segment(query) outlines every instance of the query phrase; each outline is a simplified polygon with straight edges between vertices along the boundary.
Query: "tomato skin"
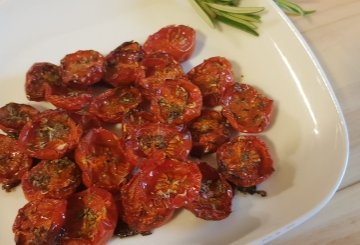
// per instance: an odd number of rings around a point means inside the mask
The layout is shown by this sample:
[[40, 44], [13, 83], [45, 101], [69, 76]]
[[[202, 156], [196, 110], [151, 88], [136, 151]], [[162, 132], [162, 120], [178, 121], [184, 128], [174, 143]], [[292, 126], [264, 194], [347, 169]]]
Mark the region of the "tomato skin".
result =
[[61, 65], [62, 78], [64, 85], [70, 85], [87, 86], [99, 82], [103, 78], [105, 71], [105, 65], [104, 67], [105, 60], [103, 56], [99, 52], [92, 50], [80, 50], [78, 51], [67, 55], [60, 61]]
[[66, 218], [64, 226], [63, 225], [64, 233], [60, 244], [78, 244], [101, 245], [105, 245], [111, 238], [117, 223], [118, 213], [114, 199], [111, 193], [103, 189], [95, 187], [90, 187], [90, 188], [72, 195], [68, 200], [68, 207], [66, 211]]
[[19, 136], [18, 143], [21, 150], [30, 156], [40, 159], [49, 160], [57, 159], [62, 157], [76, 146], [79, 141], [82, 131], [81, 127], [74, 122], [65, 111], [57, 110], [47, 110], [37, 115], [33, 120], [28, 122], [22, 129]]
[[3, 184], [2, 188], [8, 191], [19, 184], [21, 179], [26, 172], [31, 168], [33, 160], [29, 156], [25, 154], [20, 151], [16, 140], [8, 136], [0, 134], [0, 182]]
[[91, 129], [80, 141], [75, 151], [75, 159], [82, 171], [82, 177], [84, 185], [88, 187], [94, 186], [102, 188], [112, 192], [116, 191], [127, 181], [127, 177], [131, 171], [131, 164], [126, 160], [123, 148], [120, 139], [112, 132], [103, 128], [98, 128], [94, 129]]
[[196, 34], [194, 29], [188, 26], [182, 25], [170, 25], [165, 27], [164, 27], [148, 37], [143, 46], [146, 53], [163, 52], [168, 53], [174, 57], [178, 62], [183, 62], [190, 58], [195, 49], [196, 43]]
[[231, 207], [233, 195], [233, 191], [231, 186], [222, 175], [219, 174], [217, 170], [209, 165], [205, 162], [201, 162], [198, 166], [201, 172], [202, 176], [201, 186], [199, 195], [192, 201], [184, 207], [189, 210], [197, 217], [207, 220], [220, 220], [224, 219], [230, 215], [231, 211]]
[[217, 111], [208, 109], [204, 109], [201, 113], [200, 117], [196, 118], [189, 124], [188, 128], [191, 133], [192, 137], [193, 143], [192, 149], [190, 155], [197, 157], [201, 157], [204, 155], [216, 152], [217, 148], [224, 143], [230, 139], [230, 132], [229, 127], [225, 121], [222, 115]]
[[89, 108], [89, 112], [97, 117], [104, 122], [112, 123], [116, 123], [121, 122], [124, 114], [130, 110], [136, 108], [142, 101], [142, 96], [139, 90], [135, 87], [118, 87], [113, 89], [109, 89], [96, 97], [94, 99], [91, 103]]
[[79, 168], [75, 162], [66, 157], [54, 160], [43, 160], [35, 166], [28, 172], [23, 176], [22, 181], [22, 188], [26, 198], [30, 201], [32, 200], [44, 198], [59, 199], [65, 199], [75, 192], [81, 182], [81, 173]]
[[11, 102], [0, 108], [0, 129], [2, 130], [8, 134], [18, 134], [24, 125], [40, 112], [35, 108], [29, 105]]
[[200, 115], [202, 107], [202, 100], [201, 93], [198, 87], [186, 79], [178, 79], [174, 80], [167, 80], [165, 84], [160, 88], [157, 91], [152, 97], [150, 103], [150, 109], [154, 114], [159, 121], [166, 124], [177, 125], [185, 124], [189, 122]]
[[56, 65], [46, 62], [39, 62], [41, 63], [36, 63], [32, 65], [29, 69], [26, 74], [25, 90], [27, 98], [32, 101], [41, 101], [45, 100], [45, 90], [44, 85], [47, 84], [51, 86], [58, 85], [62, 85], [61, 72], [60, 67]]
[[65, 221], [65, 213], [67, 205], [67, 200], [62, 200], [50, 199], [44, 198], [46, 199], [39, 199], [31, 201], [19, 210], [13, 225], [13, 231], [15, 235], [15, 243], [21, 245], [28, 245], [37, 244], [42, 245], [53, 244], [57, 244], [62, 227]]
[[273, 105], [273, 101], [260, 93], [253, 87], [249, 85], [245, 84], [237, 84], [232, 87], [230, 87], [224, 92], [222, 100], [223, 110], [222, 108], [222, 113], [227, 119], [231, 125], [234, 129], [240, 132], [249, 133], [257, 133], [262, 132], [269, 126], [270, 122], [272, 109]]
[[261, 183], [271, 175], [274, 171], [272, 158], [264, 141], [255, 136], [239, 136], [235, 138], [219, 147], [216, 154], [219, 172], [229, 181], [238, 187], [248, 187], [255, 186]]

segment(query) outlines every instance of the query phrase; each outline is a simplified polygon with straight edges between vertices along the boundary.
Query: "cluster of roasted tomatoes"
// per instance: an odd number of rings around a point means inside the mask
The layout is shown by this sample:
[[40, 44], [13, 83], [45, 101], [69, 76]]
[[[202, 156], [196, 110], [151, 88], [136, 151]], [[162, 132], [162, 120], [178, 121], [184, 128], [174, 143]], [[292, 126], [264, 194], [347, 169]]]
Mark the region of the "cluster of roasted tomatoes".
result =
[[[218, 220], [226, 218], [230, 214], [234, 187], [243, 188], [255, 186], [265, 180], [273, 171], [272, 160], [264, 141], [250, 133], [261, 133], [269, 124], [273, 102], [251, 86], [235, 81], [231, 63], [224, 57], [210, 57], [186, 73], [180, 63], [189, 59], [195, 48], [196, 36], [194, 29], [183, 25], [172, 25], [163, 28], [148, 37], [143, 45], [133, 41], [124, 43], [105, 56], [93, 50], [82, 50], [66, 55], [58, 65], [47, 63], [35, 63], [26, 74], [25, 92], [29, 101], [43, 101], [51, 103], [57, 108], [40, 111], [32, 106], [12, 102], [0, 108], [0, 128], [5, 134], [0, 134], [0, 181], [7, 192], [20, 183], [28, 202], [18, 213], [13, 228], [16, 244], [104, 244], [113, 236], [115, 229], [122, 235], [139, 233], [146, 234], [169, 221], [179, 208], [186, 208], [198, 217], [208, 220]], [[216, 153], [217, 167], [200, 160], [203, 156]]]

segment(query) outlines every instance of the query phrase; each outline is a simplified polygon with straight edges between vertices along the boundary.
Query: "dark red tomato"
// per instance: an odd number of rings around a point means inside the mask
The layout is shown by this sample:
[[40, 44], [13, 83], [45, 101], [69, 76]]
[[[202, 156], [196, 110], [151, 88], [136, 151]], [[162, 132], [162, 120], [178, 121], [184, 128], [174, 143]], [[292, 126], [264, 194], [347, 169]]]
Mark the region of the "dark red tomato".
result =
[[20, 133], [18, 142], [21, 150], [30, 156], [40, 159], [51, 160], [60, 158], [73, 149], [74, 149], [78, 142], [82, 133], [81, 127], [71, 119], [65, 111], [57, 110], [47, 110], [42, 112], [31, 121], [28, 122], [23, 128]]
[[204, 105], [209, 107], [213, 107], [219, 105], [221, 97], [224, 92], [228, 87], [233, 85], [235, 82], [231, 64], [226, 58], [220, 57], [213, 57], [208, 59], [207, 59], [202, 63], [190, 70], [187, 75], [191, 82], [192, 82], [198, 86], [202, 92]]
[[186, 124], [192, 120], [200, 115], [202, 107], [202, 100], [201, 93], [198, 87], [186, 79], [178, 79], [174, 80], [167, 80], [165, 84], [156, 91], [151, 100], [150, 109], [154, 114], [159, 121], [163, 123], [174, 125]]
[[148, 98], [152, 92], [155, 91], [164, 84], [166, 80], [171, 79], [175, 79], [186, 76], [185, 75], [181, 66], [173, 57], [166, 53], [157, 52], [146, 55], [142, 61], [142, 64], [145, 68], [145, 78], [139, 80], [137, 83], [144, 90], [142, 91]]
[[77, 188], [81, 183], [81, 172], [79, 168], [76, 163], [71, 160], [67, 157], [62, 158], [54, 160], [43, 160], [35, 166], [28, 172], [23, 176], [22, 181], [22, 188], [26, 198], [29, 200], [44, 198], [59, 199], [65, 199], [75, 192]]
[[18, 134], [24, 125], [29, 121], [36, 115], [40, 112], [39, 111], [33, 107], [29, 105], [16, 103], [11, 102], [0, 108], [0, 129], [9, 134]]
[[80, 110], [82, 111], [70, 112], [69, 111], [69, 115], [76, 123], [80, 125], [84, 132], [86, 132], [91, 129], [93, 128], [97, 128], [101, 126], [101, 123], [99, 119], [95, 116], [91, 114], [86, 110]]
[[142, 101], [142, 96], [140, 92], [137, 88], [133, 87], [118, 87], [116, 88], [107, 90], [98, 96], [94, 98], [90, 105], [89, 110], [90, 113], [96, 116], [101, 120], [105, 122], [112, 123], [118, 123], [122, 121], [123, 115], [132, 109], [136, 108]]
[[97, 128], [89, 131], [80, 141], [75, 151], [75, 159], [82, 171], [82, 175], [83, 183], [88, 187], [94, 186], [106, 189], [110, 191], [114, 191], [118, 190], [120, 186], [126, 182], [126, 177], [131, 173], [131, 165], [125, 158], [124, 152], [119, 138], [112, 132], [103, 128]]
[[105, 245], [111, 238], [115, 229], [118, 217], [117, 209], [112, 194], [102, 188], [92, 187], [80, 192], [79, 192], [71, 196], [68, 200], [68, 207], [66, 213], [66, 218], [64, 227], [64, 234], [60, 244], [67, 245], [73, 244]]
[[120, 85], [126, 85], [131, 84], [146, 76], [145, 75], [145, 68], [140, 64], [144, 56], [144, 52], [140, 44], [136, 42], [130, 41], [132, 42], [126, 42], [121, 45], [111, 52], [105, 58], [105, 66], [106, 70], [104, 80], [110, 84], [116, 87]]
[[61, 61], [62, 78], [64, 83], [67, 85], [71, 84], [74, 85], [87, 86], [99, 82], [103, 78], [105, 71], [105, 60], [103, 56], [99, 52], [92, 50], [78, 50], [80, 51], [66, 55]]
[[126, 154], [129, 160], [135, 165], [141, 165], [142, 161], [150, 158], [159, 160], [167, 157], [182, 160], [186, 160], [191, 148], [191, 136], [189, 132], [180, 132], [174, 127], [162, 124], [149, 123], [142, 126], [135, 131], [130, 133], [125, 140]]
[[273, 102], [272, 100], [263, 95], [250, 85], [242, 84], [236, 84], [235, 86], [231, 87], [226, 90], [222, 99], [222, 106], [223, 104], [222, 114], [226, 117], [228, 121], [234, 129], [240, 132], [251, 133], [258, 133], [264, 131], [270, 123], [270, 119], [272, 110]]
[[134, 233], [148, 233], [152, 230], [161, 226], [165, 224], [173, 217], [175, 209], [169, 208], [159, 207], [158, 203], [148, 197], [143, 187], [143, 180], [144, 176], [138, 174], [131, 179], [126, 185], [121, 188], [121, 197], [122, 210], [121, 217], [123, 220]]
[[52, 85], [50, 86], [56, 85], [58, 86], [62, 84], [62, 81], [60, 67], [56, 65], [49, 63], [44, 62], [38, 63], [33, 64], [27, 72], [26, 75], [25, 90], [27, 98], [32, 101], [41, 101], [45, 100], [45, 91], [44, 85], [47, 84]]
[[68, 86], [45, 86], [45, 99], [52, 104], [58, 108], [64, 109], [68, 111], [76, 111], [80, 110], [89, 105], [92, 99], [94, 93], [90, 87], [84, 89], [80, 88], [76, 88]]
[[216, 155], [217, 159], [218, 167], [219, 172], [229, 181], [238, 187], [248, 187], [255, 186], [261, 183], [271, 175], [274, 170], [273, 167], [273, 162], [271, 156], [265, 143], [257, 137], [253, 136], [239, 136], [219, 147]]
[[17, 141], [11, 137], [0, 134], [0, 181], [3, 185], [2, 188], [8, 191], [19, 184], [23, 175], [31, 168], [32, 164], [32, 158], [25, 154], [20, 151], [18, 147]]
[[178, 62], [182, 62], [190, 58], [195, 48], [196, 42], [196, 33], [194, 29], [188, 26], [182, 25], [171, 25], [162, 28], [158, 31], [148, 37], [143, 46], [146, 53], [163, 52], [168, 53], [174, 57]]
[[217, 170], [206, 163], [202, 161], [198, 166], [201, 172], [202, 176], [200, 193], [193, 201], [186, 205], [186, 208], [192, 212], [196, 216], [203, 219], [208, 220], [220, 220], [224, 219], [230, 215], [231, 211], [231, 207], [233, 195], [233, 191], [231, 185], [227, 182], [225, 178], [220, 175]]
[[15, 243], [19, 245], [31, 245], [35, 244], [39, 245], [58, 244], [61, 230], [65, 220], [65, 213], [67, 205], [67, 200], [45, 199], [38, 199], [28, 203], [18, 211], [13, 227], [13, 231], [15, 235]]
[[230, 136], [230, 132], [229, 127], [225, 121], [222, 115], [218, 111], [206, 109], [201, 112], [201, 116], [193, 120], [188, 127], [189, 131], [191, 132], [193, 145], [190, 155], [200, 157], [206, 154], [216, 152], [217, 148], [224, 143], [229, 140]]
[[133, 134], [137, 129], [146, 124], [152, 123], [156, 123], [156, 120], [154, 116], [151, 112], [140, 110], [134, 109], [125, 114], [122, 121], [122, 135], [124, 139], [129, 135]]

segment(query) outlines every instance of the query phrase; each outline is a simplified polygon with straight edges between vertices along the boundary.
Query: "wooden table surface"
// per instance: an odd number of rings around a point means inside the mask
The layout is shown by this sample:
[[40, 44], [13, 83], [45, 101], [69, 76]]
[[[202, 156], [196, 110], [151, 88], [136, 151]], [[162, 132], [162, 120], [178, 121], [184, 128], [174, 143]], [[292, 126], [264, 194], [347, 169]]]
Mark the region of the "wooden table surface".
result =
[[350, 155], [346, 172], [340, 187], [333, 198], [321, 211], [306, 222], [270, 243], [272, 245], [317, 244], [328, 244], [355, 245], [360, 244], [360, 131], [359, 123], [360, 119], [360, 0], [292, 0], [306, 9], [316, 9], [316, 13], [307, 17], [290, 17], [308, 42], [321, 63], [329, 78], [344, 114], [348, 127], [350, 143]]

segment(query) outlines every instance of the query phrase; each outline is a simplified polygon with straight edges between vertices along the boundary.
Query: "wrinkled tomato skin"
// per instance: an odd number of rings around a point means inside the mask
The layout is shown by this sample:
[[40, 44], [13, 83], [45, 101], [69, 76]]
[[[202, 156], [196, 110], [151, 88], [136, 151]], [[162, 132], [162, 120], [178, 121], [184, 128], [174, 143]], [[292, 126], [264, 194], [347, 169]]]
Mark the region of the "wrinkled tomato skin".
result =
[[81, 173], [79, 168], [75, 162], [65, 156], [64, 158], [53, 160], [42, 160], [28, 172], [23, 176], [22, 181], [22, 188], [25, 196], [29, 201], [37, 199], [45, 198], [58, 199], [65, 199], [75, 192], [81, 183]]
[[182, 25], [171, 25], [164, 27], [148, 37], [143, 46], [146, 53], [163, 52], [168, 53], [173, 56], [175, 60], [179, 62], [183, 62], [190, 58], [195, 49], [196, 41], [196, 34], [194, 29], [188, 26]]
[[117, 87], [106, 91], [94, 98], [89, 107], [89, 112], [99, 118], [101, 121], [109, 123], [118, 123], [122, 121], [123, 115], [132, 109], [136, 108], [142, 101], [142, 96], [139, 90], [135, 87]]
[[192, 149], [190, 155], [197, 157], [201, 157], [204, 155], [216, 152], [217, 148], [224, 143], [230, 139], [230, 129], [220, 112], [214, 110], [208, 109], [204, 109], [199, 117], [195, 119], [189, 124], [188, 128], [191, 133], [192, 137], [193, 144]]
[[191, 136], [188, 131], [180, 132], [177, 128], [162, 124], [150, 123], [142, 126], [127, 136], [125, 140], [126, 153], [127, 157], [132, 164], [136, 166], [141, 165], [141, 162], [147, 159], [156, 159], [161, 160], [167, 157], [185, 161], [189, 154], [192, 145]]
[[24, 125], [40, 112], [35, 108], [29, 105], [11, 102], [0, 108], [0, 129], [4, 131], [5, 133], [10, 134], [18, 134]]
[[200, 192], [198, 196], [191, 202], [184, 207], [189, 210], [197, 217], [207, 220], [221, 220], [227, 218], [231, 213], [231, 207], [233, 195], [233, 191], [232, 187], [223, 176], [219, 174], [217, 170], [205, 162], [201, 162], [198, 166], [201, 172], [202, 176]]
[[80, 126], [74, 122], [66, 112], [61, 110], [47, 110], [37, 115], [33, 120], [28, 122], [22, 129], [19, 136], [18, 143], [21, 150], [30, 156], [38, 159], [51, 160], [60, 158], [76, 147], [82, 133], [82, 130]]
[[267, 146], [261, 139], [255, 136], [239, 136], [235, 138], [219, 147], [216, 154], [219, 172], [229, 181], [238, 187], [249, 187], [258, 185], [268, 178], [274, 172], [273, 161]]
[[145, 54], [140, 44], [136, 42], [130, 41], [132, 42], [126, 42], [121, 45], [111, 52], [105, 57], [105, 71], [104, 80], [108, 83], [115, 87], [123, 85], [127, 85], [132, 84], [145, 76], [145, 68], [140, 64]]
[[147, 111], [140, 110], [134, 109], [125, 114], [122, 121], [122, 129], [121, 127], [122, 133], [122, 137], [125, 139], [130, 135], [135, 133], [136, 130], [142, 126], [151, 123], [156, 123], [156, 120], [154, 116], [151, 112]]
[[67, 55], [60, 61], [61, 65], [61, 71], [63, 83], [67, 85], [87, 86], [99, 82], [103, 78], [105, 71], [105, 60], [102, 54], [96, 51], [92, 50], [80, 50], [78, 51]]
[[105, 245], [111, 238], [115, 229], [118, 217], [118, 211], [113, 197], [111, 193], [103, 189], [95, 187], [92, 187], [72, 195], [68, 200], [68, 207], [66, 211], [66, 219], [63, 227], [64, 233], [61, 244], [65, 245], [76, 244]]
[[29, 69], [26, 74], [25, 90], [26, 96], [29, 100], [34, 101], [45, 101], [45, 89], [44, 85], [47, 84], [51, 86], [58, 86], [62, 84], [61, 73], [60, 67], [56, 65], [50, 63], [44, 62], [36, 63], [32, 65]]
[[131, 171], [131, 165], [126, 159], [121, 141], [115, 134], [110, 131], [103, 128], [97, 128], [91, 130], [83, 137], [75, 150], [75, 159], [82, 171], [82, 179], [85, 186], [89, 187], [94, 186], [102, 188], [112, 192], [116, 191], [127, 181], [127, 177]]
[[31, 245], [36, 244], [41, 245], [54, 244], [58, 244], [59, 236], [63, 225], [65, 221], [65, 213], [67, 205], [67, 200], [62, 200], [50, 199], [44, 198], [46, 199], [38, 199], [28, 203], [18, 211], [13, 227], [13, 231], [15, 235], [15, 243], [19, 245]]
[[222, 95], [227, 88], [235, 84], [235, 81], [231, 63], [225, 58], [216, 56], [205, 60], [200, 64], [190, 70], [187, 75], [191, 82], [195, 84], [200, 88], [203, 98], [203, 103], [205, 106], [212, 107], [220, 105]]
[[26, 172], [28, 172], [32, 165], [33, 160], [27, 155], [20, 151], [16, 140], [5, 135], [0, 134], [0, 181], [3, 185], [2, 188], [8, 191], [19, 184], [21, 179]]
[[186, 79], [177, 79], [175, 80], [167, 80], [165, 84], [160, 88], [156, 92], [152, 97], [150, 103], [150, 109], [154, 114], [159, 121], [166, 124], [174, 125], [178, 125], [185, 124], [189, 122], [200, 115], [202, 107], [202, 100], [201, 93], [198, 87]]
[[249, 85], [245, 84], [236, 84], [236, 85], [227, 89], [224, 94], [222, 100], [222, 113], [226, 118], [232, 127], [239, 132], [250, 133], [256, 133], [263, 132], [270, 124], [273, 105], [273, 101], [260, 93], [253, 87]]

